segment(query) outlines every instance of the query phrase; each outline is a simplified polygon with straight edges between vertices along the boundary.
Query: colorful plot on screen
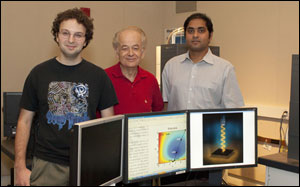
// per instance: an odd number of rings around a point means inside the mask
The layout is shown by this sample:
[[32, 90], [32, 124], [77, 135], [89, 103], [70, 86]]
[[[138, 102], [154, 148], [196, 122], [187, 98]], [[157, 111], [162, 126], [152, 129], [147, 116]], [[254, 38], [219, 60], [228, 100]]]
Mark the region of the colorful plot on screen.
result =
[[186, 141], [186, 130], [177, 130], [179, 131], [160, 132], [159, 135], [159, 164], [169, 163], [172, 162], [186, 159], [186, 147], [185, 149]]

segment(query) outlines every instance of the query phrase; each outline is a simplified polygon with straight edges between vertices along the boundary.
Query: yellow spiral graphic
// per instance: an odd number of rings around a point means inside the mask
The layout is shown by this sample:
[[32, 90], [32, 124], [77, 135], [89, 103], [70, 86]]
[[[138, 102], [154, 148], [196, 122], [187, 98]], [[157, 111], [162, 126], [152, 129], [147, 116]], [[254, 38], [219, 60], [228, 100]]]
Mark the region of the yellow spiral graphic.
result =
[[225, 124], [221, 124], [221, 146], [222, 152], [225, 152], [226, 146], [225, 147], [226, 139], [225, 141], [226, 137], [225, 128]]

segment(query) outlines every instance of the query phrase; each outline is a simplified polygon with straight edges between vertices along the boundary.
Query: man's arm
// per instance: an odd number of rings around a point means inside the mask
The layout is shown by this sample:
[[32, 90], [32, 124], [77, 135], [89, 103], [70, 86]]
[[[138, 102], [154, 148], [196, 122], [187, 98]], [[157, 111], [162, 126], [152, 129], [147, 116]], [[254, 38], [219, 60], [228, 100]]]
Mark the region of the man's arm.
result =
[[114, 114], [114, 110], [113, 106], [110, 107], [103, 110], [101, 110], [101, 117], [107, 117], [115, 115]]
[[244, 106], [244, 102], [242, 94], [238, 84], [237, 78], [235, 73], [234, 68], [231, 68], [228, 73], [227, 77], [224, 82], [223, 94], [222, 99], [222, 103], [225, 107], [226, 108], [235, 108], [242, 107]]
[[29, 182], [31, 172], [30, 170], [26, 168], [26, 151], [29, 138], [30, 134], [30, 130], [33, 118], [35, 114], [36, 113], [28, 110], [22, 109], [21, 109], [19, 117], [16, 131], [15, 144], [15, 162], [14, 166], [16, 174], [16, 185], [19, 186], [25, 186], [23, 185], [29, 186], [30, 184], [30, 180]]

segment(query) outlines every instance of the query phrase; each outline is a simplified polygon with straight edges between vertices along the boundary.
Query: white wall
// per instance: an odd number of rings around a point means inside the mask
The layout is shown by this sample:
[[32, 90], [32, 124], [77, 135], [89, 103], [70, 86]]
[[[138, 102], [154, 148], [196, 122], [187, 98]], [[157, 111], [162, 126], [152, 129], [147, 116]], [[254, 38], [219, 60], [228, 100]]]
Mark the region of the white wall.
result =
[[[252, 2], [246, 1], [197, 1], [197, 12], [205, 13], [212, 19], [214, 26], [214, 33], [211, 45], [220, 46], [220, 56], [228, 60], [235, 66], [238, 79], [246, 104], [251, 105], [260, 105], [266, 107], [284, 108], [288, 110], [290, 93], [291, 68], [292, 54], [299, 54], [299, 2], [279, 1], [256, 1]], [[196, 12], [192, 12], [177, 14], [175, 12], [175, 2], [169, 2], [165, 10], [163, 28], [181, 27], [188, 16]]]

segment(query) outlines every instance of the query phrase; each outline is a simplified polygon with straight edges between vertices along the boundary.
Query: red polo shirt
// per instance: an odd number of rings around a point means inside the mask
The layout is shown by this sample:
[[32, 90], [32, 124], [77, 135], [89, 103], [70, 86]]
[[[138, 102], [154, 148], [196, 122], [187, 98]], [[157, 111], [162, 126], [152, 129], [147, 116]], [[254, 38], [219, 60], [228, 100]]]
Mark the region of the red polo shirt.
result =
[[105, 69], [106, 72], [110, 78], [113, 84], [118, 98], [119, 104], [115, 105], [114, 110], [115, 114], [136, 113], [148, 112], [155, 111], [159, 111], [163, 110], [163, 101], [159, 87], [156, 79], [151, 73], [146, 71], [139, 67], [138, 68], [138, 72], [134, 81], [134, 82], [129, 81], [126, 77], [122, 74], [120, 66], [120, 61], [119, 63], [109, 68]]

